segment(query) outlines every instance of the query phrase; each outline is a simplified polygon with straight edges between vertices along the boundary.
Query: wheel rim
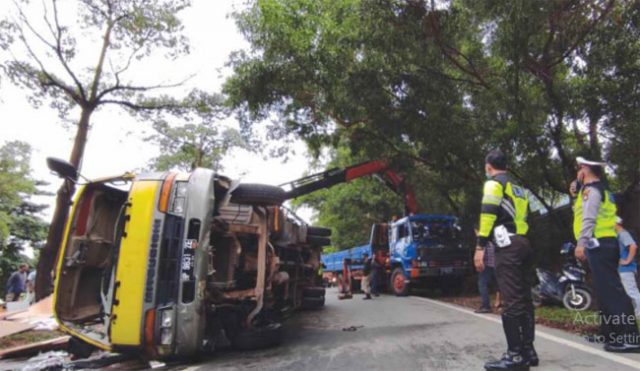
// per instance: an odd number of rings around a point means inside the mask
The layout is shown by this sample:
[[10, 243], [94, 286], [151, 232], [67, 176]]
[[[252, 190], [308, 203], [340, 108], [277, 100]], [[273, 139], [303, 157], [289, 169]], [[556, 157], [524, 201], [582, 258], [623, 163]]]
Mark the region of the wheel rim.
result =
[[394, 288], [396, 292], [400, 292], [403, 291], [405, 283], [405, 281], [404, 277], [400, 274], [396, 274], [394, 277]]
[[578, 293], [573, 297], [569, 301], [572, 306], [577, 307], [581, 306], [584, 303], [585, 299], [582, 295]]
[[583, 291], [582, 289], [575, 289], [575, 295], [572, 296], [570, 292], [565, 295], [564, 302], [565, 306], [569, 309], [577, 310], [581, 311], [589, 308], [591, 304], [591, 300], [588, 293]]

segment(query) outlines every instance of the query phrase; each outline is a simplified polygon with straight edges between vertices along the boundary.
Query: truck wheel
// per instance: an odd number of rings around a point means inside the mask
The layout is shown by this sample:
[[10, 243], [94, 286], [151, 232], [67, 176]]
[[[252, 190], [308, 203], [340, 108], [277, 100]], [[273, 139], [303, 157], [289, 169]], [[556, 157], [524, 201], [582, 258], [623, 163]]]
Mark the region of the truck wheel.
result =
[[311, 286], [309, 287], [305, 287], [303, 290], [303, 297], [324, 297], [326, 292], [325, 288], [323, 287], [315, 287]]
[[281, 187], [267, 185], [246, 183], [248, 184], [240, 184], [232, 193], [230, 201], [234, 203], [254, 205], [279, 205], [283, 203], [286, 197], [285, 192]]
[[323, 307], [325, 303], [325, 297], [323, 296], [321, 297], [303, 297], [302, 300], [301, 308], [305, 310], [310, 310], [319, 309]]
[[409, 284], [406, 279], [402, 267], [398, 267], [393, 270], [391, 277], [390, 284], [392, 292], [397, 296], [407, 296], [409, 293]]
[[269, 325], [242, 330], [233, 337], [232, 341], [232, 345], [235, 349], [242, 350], [253, 350], [266, 348], [280, 344], [283, 338], [283, 334], [282, 325], [279, 323], [271, 323]]
[[331, 241], [330, 238], [313, 235], [307, 235], [306, 239], [309, 244], [317, 246], [326, 246], [331, 245]]
[[307, 229], [307, 234], [316, 236], [327, 237], [331, 236], [332, 232], [332, 230], [327, 228], [320, 227], [308, 226]]

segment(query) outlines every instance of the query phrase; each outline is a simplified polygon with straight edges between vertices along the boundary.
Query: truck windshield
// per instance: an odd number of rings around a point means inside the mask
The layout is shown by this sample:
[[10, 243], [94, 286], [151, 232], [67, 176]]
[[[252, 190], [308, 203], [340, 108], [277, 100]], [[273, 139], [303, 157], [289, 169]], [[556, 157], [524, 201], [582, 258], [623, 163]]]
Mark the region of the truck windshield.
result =
[[417, 242], [438, 241], [449, 241], [456, 240], [459, 236], [459, 229], [455, 223], [447, 221], [448, 222], [412, 222], [411, 224], [412, 228], [413, 240]]

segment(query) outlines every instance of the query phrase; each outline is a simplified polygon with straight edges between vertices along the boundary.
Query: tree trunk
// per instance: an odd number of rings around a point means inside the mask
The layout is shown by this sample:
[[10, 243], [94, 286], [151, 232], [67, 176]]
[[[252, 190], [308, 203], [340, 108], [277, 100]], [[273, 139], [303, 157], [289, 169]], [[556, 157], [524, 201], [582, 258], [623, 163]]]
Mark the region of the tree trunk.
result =
[[[47, 241], [44, 247], [41, 251], [37, 267], [37, 271], [35, 288], [36, 300], [39, 300], [49, 295], [53, 290], [53, 284], [54, 268], [60, 246], [62, 242], [65, 225], [71, 203], [71, 198], [75, 190], [75, 184], [69, 180], [65, 180], [57, 192], [56, 204], [54, 212], [47, 236]], [[70, 163], [80, 170], [80, 166], [84, 152], [87, 139], [90, 118], [93, 111], [91, 108], [83, 108], [74, 143], [70, 158]]]

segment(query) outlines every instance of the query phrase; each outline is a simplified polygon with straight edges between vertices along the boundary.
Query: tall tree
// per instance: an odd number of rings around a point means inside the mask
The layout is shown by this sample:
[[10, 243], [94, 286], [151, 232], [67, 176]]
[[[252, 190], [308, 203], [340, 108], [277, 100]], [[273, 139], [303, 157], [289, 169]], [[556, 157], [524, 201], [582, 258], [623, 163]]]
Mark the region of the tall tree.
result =
[[[614, 133], [614, 126], [605, 123], [616, 115], [613, 105], [594, 105], [594, 94], [589, 98], [579, 86], [588, 86], [591, 78], [581, 73], [591, 58], [580, 54], [595, 55], [595, 40], [607, 40], [613, 45], [629, 43], [638, 11], [637, 2], [620, 2], [611, 0], [477, 1], [446, 1], [435, 8], [429, 1], [369, 0], [262, 0], [251, 2], [248, 8], [236, 15], [238, 24], [252, 46], [251, 52], [237, 53], [231, 61], [236, 72], [224, 86], [232, 104], [240, 110], [248, 127], [255, 121], [276, 117], [279, 127], [304, 139], [313, 147], [334, 146], [346, 137], [354, 153], [364, 152], [368, 158], [400, 156], [410, 166], [422, 165], [432, 176], [443, 197], [456, 203], [459, 209], [477, 211], [478, 186], [483, 178], [483, 156], [489, 148], [500, 147], [512, 158], [511, 168], [532, 191], [546, 201], [566, 192], [568, 182], [574, 176], [573, 157], [579, 153], [601, 154], [610, 159], [618, 147], [605, 138]], [[610, 58], [597, 71], [605, 71], [626, 62], [626, 71], [633, 71], [632, 63]], [[632, 146], [638, 128], [624, 125], [629, 131], [622, 140]], [[632, 98], [628, 100], [626, 117], [630, 118]], [[626, 82], [628, 87], [639, 83], [634, 79]], [[627, 184], [632, 179], [620, 172]]]
[[31, 149], [27, 143], [16, 141], [4, 143], [0, 148], [0, 293], [4, 293], [5, 283], [9, 276], [17, 267], [19, 263], [29, 261], [25, 254], [25, 247], [39, 247], [46, 237], [46, 225], [38, 215], [46, 206], [36, 204], [29, 197], [38, 193], [38, 182], [31, 177], [30, 161]]
[[[1, 21], [0, 45], [4, 51], [2, 69], [11, 81], [29, 91], [29, 100], [37, 106], [46, 101], [58, 111], [61, 118], [66, 118], [72, 112], [78, 114], [75, 137], [69, 160], [75, 167], [80, 168], [93, 113], [105, 106], [119, 107], [135, 112], [175, 107], [177, 103], [169, 97], [159, 94], [164, 89], [180, 86], [182, 82], [136, 82], [135, 65], [140, 65], [153, 54], [163, 53], [167, 58], [172, 59], [188, 52], [188, 42], [181, 32], [183, 27], [177, 14], [190, 4], [188, 0], [137, 0], [127, 1], [105, 0], [85, 0], [74, 3], [51, 0], [42, 2], [40, 8], [26, 1], [16, 2], [14, 13]], [[36, 286], [36, 297], [42, 297], [51, 291], [50, 275], [60, 242], [71, 196], [76, 188], [66, 180], [58, 192], [55, 209], [46, 244], [40, 256]], [[77, 13], [76, 20], [69, 15]]]
[[221, 121], [229, 115], [228, 110], [224, 105], [224, 98], [218, 94], [210, 94], [200, 91], [193, 91], [185, 101], [185, 106], [191, 108], [188, 112], [175, 111], [178, 115], [176, 120], [170, 120], [170, 116], [164, 116], [153, 123], [155, 133], [148, 138], [157, 144], [161, 154], [150, 162], [151, 168], [162, 171], [176, 168], [185, 171], [189, 171], [199, 167], [211, 168], [218, 171], [222, 169], [222, 159], [232, 148], [242, 148], [250, 150], [259, 147], [254, 143], [250, 144], [250, 139], [242, 137], [239, 131], [230, 127], [225, 127]]

